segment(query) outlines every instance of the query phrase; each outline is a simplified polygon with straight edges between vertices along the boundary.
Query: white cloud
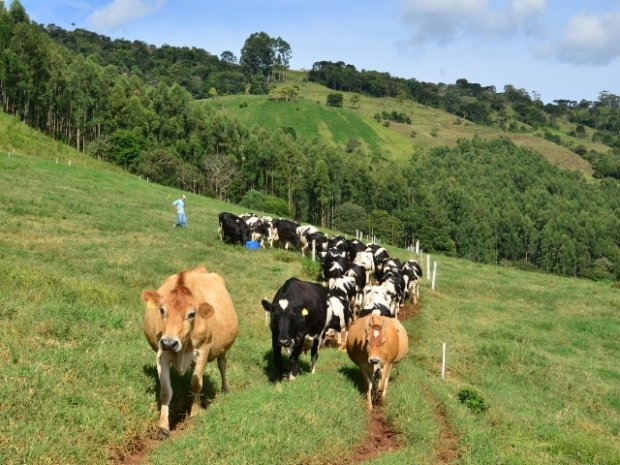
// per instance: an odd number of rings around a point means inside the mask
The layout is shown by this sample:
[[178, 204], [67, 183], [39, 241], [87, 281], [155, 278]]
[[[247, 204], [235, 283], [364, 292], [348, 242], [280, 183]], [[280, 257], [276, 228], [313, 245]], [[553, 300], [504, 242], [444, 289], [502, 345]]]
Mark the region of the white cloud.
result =
[[413, 34], [413, 42], [419, 43], [430, 42], [445, 44], [463, 36], [467, 36], [480, 39], [492, 37], [528, 34], [535, 30], [538, 18], [546, 8], [546, 0], [502, 0], [499, 7], [492, 5], [489, 0], [402, 0], [403, 19], [405, 23], [411, 26]]
[[92, 24], [95, 29], [100, 29], [105, 30], [116, 29], [133, 20], [145, 17], [157, 11], [163, 7], [167, 0], [115, 0], [103, 8], [95, 11], [89, 16], [88, 21]]
[[582, 64], [604, 65], [609, 63], [620, 56], [620, 11], [598, 15], [580, 13], [576, 15], [567, 23], [562, 40], [557, 48], [557, 57], [564, 62]]

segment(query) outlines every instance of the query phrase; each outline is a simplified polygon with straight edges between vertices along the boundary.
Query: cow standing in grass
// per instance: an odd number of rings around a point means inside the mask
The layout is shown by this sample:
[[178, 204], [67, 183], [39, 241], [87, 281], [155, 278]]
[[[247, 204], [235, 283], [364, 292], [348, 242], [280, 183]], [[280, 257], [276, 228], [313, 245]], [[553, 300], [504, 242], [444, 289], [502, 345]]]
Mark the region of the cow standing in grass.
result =
[[144, 316], [144, 333], [151, 347], [156, 353], [156, 361], [160, 384], [160, 398], [161, 408], [159, 426], [162, 433], [167, 436], [170, 430], [169, 421], [169, 407], [173, 392], [170, 377], [170, 366], [174, 367], [177, 372], [182, 375], [194, 364], [194, 368], [191, 383], [194, 399], [191, 414], [194, 415], [199, 405], [205, 367], [207, 363], [216, 359], [221, 376], [222, 392], [228, 392], [226, 376], [226, 354], [235, 341], [238, 329], [238, 319], [230, 296], [226, 288], [222, 277], [214, 273], [208, 273], [203, 266], [191, 271], [185, 271], [168, 277], [158, 290], [144, 290], [141, 296], [146, 305]]
[[356, 320], [350, 327], [346, 347], [349, 357], [360, 369], [364, 383], [367, 406], [370, 411], [373, 407], [373, 396], [382, 398], [386, 396], [390, 376], [393, 365], [403, 359], [408, 354], [408, 339], [406, 331], [400, 322], [394, 318], [379, 316], [371, 314]]
[[289, 278], [276, 293], [271, 303], [263, 298], [261, 303], [266, 311], [270, 314], [270, 327], [272, 335], [272, 347], [275, 366], [281, 374], [285, 374], [285, 370], [281, 352], [282, 348], [286, 349], [289, 353], [290, 370], [288, 374], [289, 379], [294, 379], [298, 372], [298, 360], [307, 338], [312, 342], [311, 353], [311, 372], [314, 373], [318, 355], [318, 351], [327, 325], [331, 320], [331, 315], [328, 315], [327, 306], [327, 290], [319, 284], [300, 280], [296, 278]]

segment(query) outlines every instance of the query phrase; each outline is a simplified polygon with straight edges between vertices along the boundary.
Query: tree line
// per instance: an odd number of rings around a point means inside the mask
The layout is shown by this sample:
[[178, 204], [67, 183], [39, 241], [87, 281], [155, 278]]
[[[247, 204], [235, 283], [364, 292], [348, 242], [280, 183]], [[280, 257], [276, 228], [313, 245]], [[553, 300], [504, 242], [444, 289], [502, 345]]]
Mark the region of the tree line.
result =
[[[463, 141], [456, 147], [417, 151], [406, 164], [399, 164], [353, 143], [341, 148], [286, 132], [247, 126], [202, 103], [181, 83], [157, 75], [153, 68], [113, 64], [97, 53], [75, 52], [51, 39], [46, 29], [31, 22], [18, 1], [13, 1], [8, 10], [0, 0], [0, 101], [4, 110], [54, 138], [155, 182], [227, 200], [325, 227], [334, 227], [351, 234], [359, 229], [401, 247], [419, 239], [427, 250], [489, 263], [508, 262], [565, 275], [620, 279], [620, 187], [614, 179], [588, 184], [579, 175], [558, 170], [538, 156], [507, 141]], [[284, 47], [284, 54], [268, 66], [238, 65], [248, 87], [258, 75], [262, 82], [286, 78], [278, 66], [286, 66], [286, 45], [258, 34], [253, 36], [269, 47]], [[191, 54], [191, 50], [150, 49], [151, 56]], [[226, 56], [227, 65], [207, 57], [214, 67], [231, 65], [234, 57]]]
[[[352, 92], [378, 97], [408, 98], [422, 104], [443, 110], [476, 123], [513, 132], [532, 132], [543, 129], [555, 132], [553, 142], [566, 146], [593, 164], [595, 178], [612, 177], [620, 180], [620, 97], [603, 90], [596, 101], [582, 100], [578, 102], [564, 99], [544, 104], [536, 92], [531, 93], [508, 84], [504, 87], [503, 92], [498, 92], [494, 86], [484, 86], [460, 78], [453, 84], [421, 82], [417, 80], [394, 77], [387, 73], [363, 70], [359, 71], [352, 65], [343, 62], [317, 61], [307, 75], [310, 81], [320, 83], [334, 90]], [[610, 147], [611, 151], [586, 150], [581, 143], [576, 144], [561, 135], [560, 124], [563, 120], [576, 124], [576, 129], [569, 135], [580, 139], [604, 144]], [[585, 127], [592, 129], [592, 135], [588, 137]]]

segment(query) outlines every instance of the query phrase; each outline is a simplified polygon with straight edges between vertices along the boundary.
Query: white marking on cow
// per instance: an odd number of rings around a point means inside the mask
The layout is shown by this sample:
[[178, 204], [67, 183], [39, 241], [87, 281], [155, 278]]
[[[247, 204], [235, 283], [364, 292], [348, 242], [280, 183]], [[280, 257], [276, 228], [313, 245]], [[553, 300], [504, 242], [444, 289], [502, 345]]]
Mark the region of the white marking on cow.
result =
[[374, 330], [373, 333], [373, 334], [375, 338], [379, 337], [380, 333], [378, 330]]
[[288, 302], [289, 303], [287, 299], [282, 299], [277, 302], [284, 311], [288, 306]]

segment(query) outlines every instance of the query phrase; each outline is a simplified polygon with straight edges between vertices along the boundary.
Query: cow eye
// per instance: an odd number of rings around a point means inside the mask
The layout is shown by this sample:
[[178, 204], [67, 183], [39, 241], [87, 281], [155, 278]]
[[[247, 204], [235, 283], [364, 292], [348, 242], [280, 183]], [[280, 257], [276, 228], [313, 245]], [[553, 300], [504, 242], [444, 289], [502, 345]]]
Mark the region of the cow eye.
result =
[[160, 314], [162, 317], [166, 315], [166, 312], [164, 306], [162, 306], [164, 305], [160, 306]]
[[196, 310], [194, 309], [190, 309], [187, 314], [187, 319], [190, 320], [194, 318], [196, 314]]

